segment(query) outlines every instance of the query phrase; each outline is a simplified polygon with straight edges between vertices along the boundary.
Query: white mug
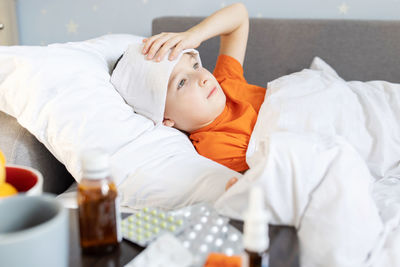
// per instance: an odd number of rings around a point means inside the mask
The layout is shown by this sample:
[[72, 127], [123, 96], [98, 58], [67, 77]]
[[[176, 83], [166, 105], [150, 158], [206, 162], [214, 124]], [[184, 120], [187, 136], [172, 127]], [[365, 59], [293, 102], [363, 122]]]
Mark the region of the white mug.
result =
[[6, 167], [6, 182], [9, 183], [16, 188], [19, 193], [23, 193], [27, 195], [38, 195], [42, 194], [43, 190], [43, 177], [41, 173], [37, 170], [30, 167], [25, 166], [8, 164]]

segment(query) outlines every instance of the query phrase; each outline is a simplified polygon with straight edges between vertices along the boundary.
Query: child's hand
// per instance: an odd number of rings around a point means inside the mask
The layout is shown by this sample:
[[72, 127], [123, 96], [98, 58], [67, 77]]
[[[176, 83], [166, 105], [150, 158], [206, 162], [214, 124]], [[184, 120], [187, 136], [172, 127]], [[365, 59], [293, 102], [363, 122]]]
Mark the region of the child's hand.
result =
[[238, 181], [239, 180], [235, 177], [232, 178], [228, 181], [226, 185], [225, 190], [226, 191]]
[[143, 39], [144, 47], [142, 53], [146, 55], [148, 60], [154, 59], [157, 61], [161, 61], [171, 48], [172, 50], [168, 60], [174, 60], [179, 54], [182, 50], [192, 48], [197, 48], [200, 44], [202, 42], [197, 39], [195, 33], [188, 31], [184, 32], [176, 33], [162, 33]]

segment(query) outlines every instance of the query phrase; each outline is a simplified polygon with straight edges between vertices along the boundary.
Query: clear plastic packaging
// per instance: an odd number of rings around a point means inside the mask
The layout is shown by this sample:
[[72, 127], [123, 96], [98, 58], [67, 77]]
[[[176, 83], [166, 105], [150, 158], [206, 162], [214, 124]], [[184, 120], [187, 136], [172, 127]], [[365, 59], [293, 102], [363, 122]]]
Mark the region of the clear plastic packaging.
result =
[[211, 207], [205, 204], [198, 204], [178, 210], [168, 212], [158, 209], [150, 208], [146, 208], [122, 220], [122, 232], [123, 238], [141, 246], [146, 246], [165, 233], [170, 233], [177, 237], [177, 239], [181, 241], [183, 246], [191, 252], [193, 256], [193, 262], [191, 266], [203, 266], [204, 263], [209, 253], [214, 252], [224, 253], [229, 256], [241, 254], [243, 250], [242, 233], [229, 224], [229, 219], [221, 216]]

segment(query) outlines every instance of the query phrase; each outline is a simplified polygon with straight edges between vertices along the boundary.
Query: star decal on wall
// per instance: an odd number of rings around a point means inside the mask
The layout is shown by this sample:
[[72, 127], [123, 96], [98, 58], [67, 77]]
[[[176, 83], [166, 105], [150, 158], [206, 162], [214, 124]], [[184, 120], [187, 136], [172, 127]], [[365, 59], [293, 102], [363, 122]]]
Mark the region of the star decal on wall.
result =
[[71, 19], [67, 25], [66, 24], [67, 32], [70, 33], [74, 33], [76, 34], [77, 32], [77, 28], [78, 30], [79, 25], [77, 24], [72, 20]]
[[345, 3], [343, 3], [337, 8], [339, 9], [339, 13], [343, 14], [347, 14], [349, 9], [351, 8]]

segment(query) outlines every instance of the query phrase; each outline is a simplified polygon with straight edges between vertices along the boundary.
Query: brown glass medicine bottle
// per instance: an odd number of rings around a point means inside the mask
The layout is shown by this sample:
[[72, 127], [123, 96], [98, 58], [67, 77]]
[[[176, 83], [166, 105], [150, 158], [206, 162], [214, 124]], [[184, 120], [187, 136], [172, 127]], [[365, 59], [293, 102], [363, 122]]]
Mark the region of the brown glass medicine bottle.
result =
[[107, 154], [99, 150], [92, 150], [83, 154], [82, 164], [83, 174], [82, 178], [78, 186], [78, 191], [77, 196], [78, 206], [80, 237], [80, 241], [82, 252], [94, 254], [108, 252], [113, 250], [118, 247], [121, 240], [120, 225], [120, 217], [118, 196], [117, 189], [109, 174], [109, 159]]

